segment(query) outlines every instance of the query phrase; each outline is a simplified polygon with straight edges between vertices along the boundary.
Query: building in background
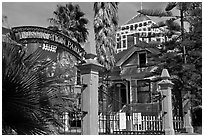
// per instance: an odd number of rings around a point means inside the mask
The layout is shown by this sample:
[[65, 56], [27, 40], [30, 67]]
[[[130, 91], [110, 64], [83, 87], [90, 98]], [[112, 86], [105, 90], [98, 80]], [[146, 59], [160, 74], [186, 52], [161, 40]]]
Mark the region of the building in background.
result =
[[163, 28], [151, 28], [152, 25], [157, 24], [145, 15], [141, 14], [138, 14], [128, 21], [124, 25], [120, 26], [120, 27], [116, 34], [116, 41], [117, 45], [116, 48], [117, 53], [126, 49], [127, 49], [133, 45], [137, 44], [139, 40], [140, 41], [143, 41], [147, 43], [153, 42], [157, 42], [159, 43], [164, 42], [165, 39], [163, 33]]

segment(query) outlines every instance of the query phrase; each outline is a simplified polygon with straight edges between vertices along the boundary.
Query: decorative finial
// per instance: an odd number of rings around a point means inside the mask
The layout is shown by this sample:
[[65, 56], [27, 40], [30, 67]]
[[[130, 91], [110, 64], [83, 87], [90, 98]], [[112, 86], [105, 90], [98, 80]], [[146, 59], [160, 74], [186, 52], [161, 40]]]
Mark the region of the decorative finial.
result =
[[162, 71], [161, 78], [166, 79], [170, 78], [170, 76], [167, 69], [163, 69]]

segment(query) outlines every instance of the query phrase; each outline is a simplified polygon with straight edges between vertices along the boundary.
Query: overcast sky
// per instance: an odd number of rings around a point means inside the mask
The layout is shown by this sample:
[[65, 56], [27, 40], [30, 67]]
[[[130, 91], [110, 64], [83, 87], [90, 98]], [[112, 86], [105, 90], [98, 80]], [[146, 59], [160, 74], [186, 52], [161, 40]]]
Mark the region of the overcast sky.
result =
[[[32, 25], [45, 27], [49, 26], [48, 18], [53, 17], [53, 12], [56, 8], [57, 4], [61, 4], [64, 5], [67, 3], [57, 2], [3, 2], [2, 5], [2, 14], [7, 16], [10, 27], [26, 25]], [[119, 17], [119, 25], [121, 25], [125, 23], [130, 19], [139, 13], [136, 12], [141, 9], [141, 2], [120, 2], [119, 5], [118, 13]], [[93, 23], [94, 14], [93, 9], [93, 2], [74, 2], [74, 4], [79, 4], [81, 10], [85, 13], [85, 17], [88, 18], [89, 22], [88, 26], [89, 30], [89, 41], [93, 44], [94, 44]], [[145, 9], [164, 9], [167, 3], [165, 2], [142, 2], [142, 8]], [[155, 19], [152, 20], [156, 21]]]

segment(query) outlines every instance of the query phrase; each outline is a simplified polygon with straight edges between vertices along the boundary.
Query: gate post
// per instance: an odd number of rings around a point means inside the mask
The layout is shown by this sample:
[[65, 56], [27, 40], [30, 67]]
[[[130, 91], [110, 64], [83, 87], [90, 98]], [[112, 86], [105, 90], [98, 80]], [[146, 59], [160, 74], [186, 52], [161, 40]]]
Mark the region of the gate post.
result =
[[191, 114], [191, 105], [190, 98], [184, 107], [183, 105], [184, 111], [184, 127], [186, 130], [186, 132], [190, 133], [194, 133], [194, 130], [191, 123], [192, 123]]
[[160, 86], [160, 89], [164, 98], [163, 101], [162, 106], [162, 110], [164, 114], [163, 120], [164, 130], [166, 135], [173, 135], [175, 134], [173, 126], [173, 122], [172, 107], [172, 96], [171, 89], [173, 85], [173, 83], [169, 80], [167, 79], [170, 78], [169, 74], [167, 69], [163, 69], [162, 72], [161, 76], [162, 80], [157, 84]]
[[86, 116], [83, 118], [82, 125], [82, 134], [85, 135], [98, 135], [98, 88], [99, 74], [99, 70], [103, 68], [102, 67], [95, 59], [91, 58], [87, 59], [86, 58], [86, 63], [83, 64], [78, 66], [81, 72], [81, 78], [82, 84], [86, 84], [88, 86], [82, 92], [82, 107], [81, 105], [82, 111], [88, 112]]

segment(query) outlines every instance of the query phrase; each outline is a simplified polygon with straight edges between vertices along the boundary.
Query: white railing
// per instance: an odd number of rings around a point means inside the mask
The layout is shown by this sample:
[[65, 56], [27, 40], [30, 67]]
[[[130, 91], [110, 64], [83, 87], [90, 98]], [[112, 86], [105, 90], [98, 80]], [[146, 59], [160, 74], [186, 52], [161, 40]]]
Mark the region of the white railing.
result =
[[113, 115], [113, 114], [109, 116], [109, 123], [107, 123], [108, 120], [106, 115], [99, 115], [99, 133], [105, 133], [107, 129], [106, 130], [107, 125], [109, 125], [109, 129], [111, 133], [114, 131], [161, 131], [163, 130], [162, 123], [162, 119], [158, 117], [154, 116], [143, 116], [133, 115], [135, 114], [128, 116], [126, 116], [126, 121], [125, 126], [126, 128], [121, 129], [119, 113], [118, 113]]
[[[152, 116], [143, 116], [139, 115], [136, 113], [132, 115], [128, 116], [126, 114], [126, 121], [125, 126], [126, 128], [121, 129], [119, 112], [116, 114], [112, 114], [109, 116], [109, 120], [107, 119], [107, 115], [99, 115], [99, 133], [106, 133], [107, 131], [107, 126], [110, 128], [108, 128], [111, 134], [114, 131], [163, 131], [162, 117]], [[174, 129], [175, 131], [179, 131], [183, 129], [183, 125], [182, 118], [178, 116], [174, 116], [173, 119], [173, 123]], [[138, 115], [135, 115], [136, 114]], [[124, 128], [124, 125], [123, 126]]]

